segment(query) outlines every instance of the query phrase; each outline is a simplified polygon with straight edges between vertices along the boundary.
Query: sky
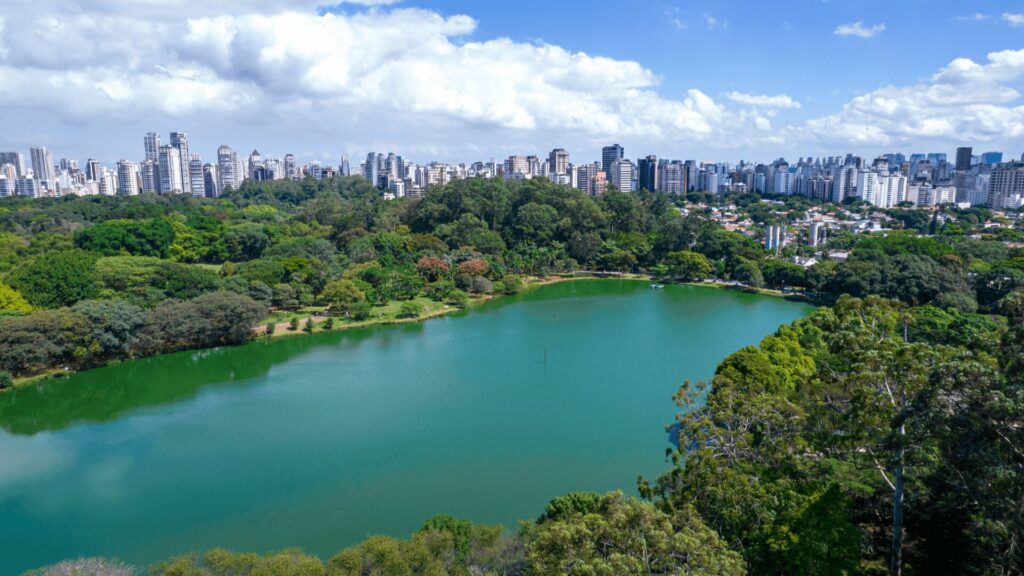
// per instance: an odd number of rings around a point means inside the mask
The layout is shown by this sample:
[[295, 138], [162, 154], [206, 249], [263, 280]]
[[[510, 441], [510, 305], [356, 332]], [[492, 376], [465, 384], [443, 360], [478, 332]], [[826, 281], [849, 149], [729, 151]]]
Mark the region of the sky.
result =
[[1020, 157], [1024, 143], [1024, 2], [976, 0], [970, 3], [894, 0], [703, 0], [562, 1], [350, 0], [335, 5], [313, 0], [5, 0], [0, 17], [0, 151], [46, 145], [56, 158], [141, 159], [145, 132], [186, 131], [192, 150], [212, 161], [218, 144], [228, 144], [240, 152], [335, 162], [346, 153], [355, 164], [370, 151], [399, 153], [410, 160], [468, 162], [567, 148], [573, 162], [597, 160], [602, 146], [621, 142], [628, 156], [728, 161], [892, 152], [952, 152], [960, 144]]

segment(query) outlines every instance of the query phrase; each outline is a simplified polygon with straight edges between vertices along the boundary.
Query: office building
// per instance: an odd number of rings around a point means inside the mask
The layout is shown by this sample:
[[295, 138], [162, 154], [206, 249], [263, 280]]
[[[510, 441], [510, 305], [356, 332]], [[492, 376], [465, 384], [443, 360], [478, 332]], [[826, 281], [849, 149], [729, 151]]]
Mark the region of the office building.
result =
[[613, 144], [613, 145], [602, 148], [602, 159], [601, 170], [607, 174], [605, 175], [610, 175], [611, 173], [613, 163], [624, 158], [624, 148], [618, 144]]
[[956, 158], [955, 170], [961, 172], [970, 170], [972, 163], [973, 147], [961, 147], [957, 149]]
[[620, 191], [624, 192], [628, 192], [632, 190], [632, 182], [634, 178], [635, 169], [633, 163], [629, 160], [623, 159], [613, 161], [611, 167], [611, 172], [608, 179], [608, 185], [613, 186]]
[[639, 159], [637, 163], [637, 188], [641, 190], [655, 191], [659, 189], [658, 184], [658, 177], [659, 173], [657, 156], [650, 155], [646, 157]]

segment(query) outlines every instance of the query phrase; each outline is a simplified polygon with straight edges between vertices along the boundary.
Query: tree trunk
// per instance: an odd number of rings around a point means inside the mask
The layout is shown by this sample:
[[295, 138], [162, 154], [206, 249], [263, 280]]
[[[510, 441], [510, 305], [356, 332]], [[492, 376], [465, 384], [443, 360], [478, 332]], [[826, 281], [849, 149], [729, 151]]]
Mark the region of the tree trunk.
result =
[[[904, 450], [901, 446], [897, 453], [893, 481], [894, 486], [892, 532], [892, 542], [890, 564], [890, 576], [900, 576], [902, 567], [903, 523], [904, 474]], [[904, 435], [904, 427], [900, 426], [900, 437]]]

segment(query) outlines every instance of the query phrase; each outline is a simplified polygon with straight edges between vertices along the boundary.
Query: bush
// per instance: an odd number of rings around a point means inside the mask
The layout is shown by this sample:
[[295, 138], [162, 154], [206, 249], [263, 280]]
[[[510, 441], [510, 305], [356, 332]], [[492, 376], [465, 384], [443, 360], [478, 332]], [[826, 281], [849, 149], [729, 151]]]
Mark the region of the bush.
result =
[[411, 301], [401, 303], [398, 317], [403, 318], [416, 318], [420, 316], [423, 310], [423, 306], [417, 302]]
[[0, 390], [9, 388], [13, 387], [13, 377], [11, 373], [7, 371], [0, 371]]
[[366, 301], [361, 301], [352, 304], [347, 307], [347, 314], [350, 319], [354, 321], [363, 321], [369, 319], [372, 309], [372, 307], [370, 303]]
[[502, 277], [503, 293], [507, 295], [514, 295], [520, 292], [522, 288], [522, 281], [519, 276], [509, 274]]
[[271, 322], [268, 322], [263, 333], [267, 336], [271, 336], [275, 333], [276, 327], [275, 323]]
[[446, 304], [463, 309], [467, 307], [469, 302], [469, 297], [464, 291], [458, 290], [454, 290], [446, 297]]
[[324, 330], [332, 330], [334, 327], [334, 318], [332, 317], [328, 317], [325, 322], [323, 326]]
[[290, 321], [288, 329], [291, 331], [296, 331], [299, 327], [300, 322], [297, 317], [293, 317]]
[[472, 286], [473, 292], [480, 294], [487, 294], [493, 292], [493, 285], [491, 281], [486, 278], [481, 276], [473, 277]]
[[304, 332], [311, 334], [314, 332], [315, 324], [314, 320], [310, 316], [306, 321], [303, 328]]

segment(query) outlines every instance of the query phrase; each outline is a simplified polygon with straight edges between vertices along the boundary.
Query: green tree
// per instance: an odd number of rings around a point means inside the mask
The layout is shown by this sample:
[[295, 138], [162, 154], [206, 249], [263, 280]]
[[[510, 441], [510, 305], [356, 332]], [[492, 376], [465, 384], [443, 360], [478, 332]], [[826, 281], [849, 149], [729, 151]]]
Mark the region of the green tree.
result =
[[399, 310], [398, 317], [403, 318], [418, 318], [422, 313], [423, 309], [422, 305], [414, 301], [406, 301], [401, 304]]
[[666, 264], [671, 273], [686, 280], [701, 280], [711, 275], [713, 268], [711, 264], [703, 254], [689, 251], [679, 251], [675, 252], [670, 252], [666, 257]]
[[596, 511], [585, 513], [572, 511], [554, 519], [541, 522], [530, 534], [526, 552], [533, 575], [579, 575], [590, 574], [636, 576], [655, 574], [706, 575], [742, 575], [746, 573], [742, 557], [729, 549], [714, 531], [705, 526], [696, 513], [690, 510], [682, 510], [672, 515], [660, 511], [651, 504], [614, 493], [603, 497]]
[[33, 310], [32, 305], [18, 292], [9, 286], [0, 283], [0, 313], [8, 312], [27, 313]]
[[52, 308], [71, 305], [78, 301], [88, 299], [96, 294], [95, 268], [96, 256], [90, 253], [79, 250], [69, 250], [64, 252], [44, 254], [35, 258], [25, 266], [13, 273], [10, 278], [10, 284], [17, 290], [34, 306], [45, 308]]

